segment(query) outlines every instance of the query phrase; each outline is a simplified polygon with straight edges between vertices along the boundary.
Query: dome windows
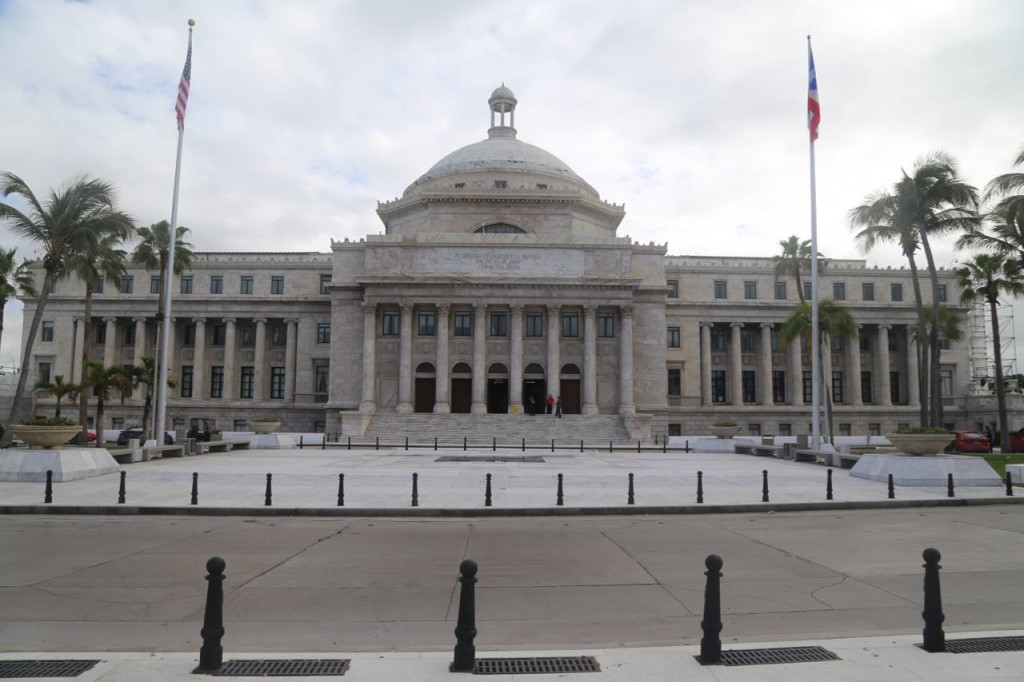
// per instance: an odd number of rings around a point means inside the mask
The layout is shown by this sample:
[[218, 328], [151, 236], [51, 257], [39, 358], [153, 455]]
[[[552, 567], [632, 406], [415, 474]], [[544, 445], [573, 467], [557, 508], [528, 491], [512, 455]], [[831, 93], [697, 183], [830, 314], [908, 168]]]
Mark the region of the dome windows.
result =
[[527, 232], [521, 228], [507, 223], [494, 223], [480, 227], [474, 231], [476, 233], [489, 234], [526, 234]]

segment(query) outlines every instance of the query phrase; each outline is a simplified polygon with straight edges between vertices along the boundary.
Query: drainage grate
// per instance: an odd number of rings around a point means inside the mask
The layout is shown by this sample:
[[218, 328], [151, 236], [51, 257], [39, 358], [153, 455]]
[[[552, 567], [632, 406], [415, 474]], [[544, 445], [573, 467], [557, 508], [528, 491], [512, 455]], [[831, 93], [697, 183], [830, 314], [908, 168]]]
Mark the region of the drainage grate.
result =
[[5, 660], [0, 662], [0, 679], [58, 677], [76, 677], [82, 673], [91, 669], [101, 661], [97, 660]]
[[350, 659], [285, 659], [281, 660], [231, 660], [224, 663], [220, 669], [213, 674], [217, 676], [343, 676], [349, 669]]
[[805, 647], [796, 647], [721, 651], [721, 664], [728, 666], [758, 665], [841, 660], [835, 653], [819, 646], [809, 646]]
[[480, 675], [503, 674], [546, 674], [569, 673], [600, 672], [600, 667], [595, 657], [584, 656], [580, 657], [513, 658], [489, 659], [476, 659], [473, 673]]
[[949, 640], [945, 641], [945, 651], [952, 653], [988, 653], [1018, 651], [1024, 651], [1024, 637], [1016, 636], [1012, 637], [995, 637]]
[[434, 462], [469, 462], [492, 463], [545, 463], [545, 459], [541, 456], [466, 456], [449, 455], [438, 457]]

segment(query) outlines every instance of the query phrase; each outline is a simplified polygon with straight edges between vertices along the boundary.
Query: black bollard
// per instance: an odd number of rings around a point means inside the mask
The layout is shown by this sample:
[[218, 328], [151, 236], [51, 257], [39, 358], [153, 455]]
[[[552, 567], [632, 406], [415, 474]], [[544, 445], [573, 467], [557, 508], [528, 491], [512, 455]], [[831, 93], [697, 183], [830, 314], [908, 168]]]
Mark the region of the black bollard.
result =
[[697, 471], [697, 503], [701, 505], [704, 501], [703, 486], [702, 478], [703, 476], [702, 471]]
[[526, 449], [525, 442], [525, 438], [523, 438], [522, 441], [522, 450], [524, 453]]
[[563, 506], [563, 474], [559, 473], [557, 479], [557, 489], [556, 506]]
[[53, 470], [47, 470], [46, 475], [46, 480], [44, 494], [44, 504], [48, 504], [52, 503], [52, 493], [53, 491], [52, 486]]
[[496, 452], [496, 437], [492, 437], [492, 452]]
[[379, 437], [378, 435], [375, 439], [375, 450], [379, 450]]
[[889, 473], [888, 476], [888, 499], [895, 499], [895, 494], [893, 474]]
[[412, 490], [411, 507], [418, 507], [418, 473], [412, 473]]
[[120, 475], [120, 482], [118, 496], [118, 504], [124, 504], [126, 500], [126, 472], [121, 470]]
[[345, 477], [344, 473], [339, 473], [338, 489], [337, 506], [342, 507], [344, 506], [344, 483]]
[[640, 454], [641, 452], [641, 442], [642, 441], [638, 440], [637, 445], [637, 453]]
[[409, 438], [407, 435], [405, 438], [405, 450], [408, 451], [409, 449]]
[[485, 500], [485, 507], [492, 507], [492, 474], [488, 473], [486, 475]]
[[668, 452], [667, 451], [667, 436], [662, 439], [663, 450], [663, 454]]
[[924, 608], [922, 614], [925, 624], [923, 632], [923, 648], [930, 652], [945, 652], [945, 640], [942, 625], [945, 617], [942, 611], [942, 606], [939, 573], [941, 567], [938, 562], [941, 558], [940, 552], [934, 548], [926, 548], [923, 553], [925, 573], [924, 580]]
[[628, 489], [627, 504], [632, 506], [635, 502], [634, 489], [634, 474], [629, 472], [628, 479]]
[[952, 473], [948, 473], [947, 478], [947, 497], [951, 498], [955, 496], [954, 491], [954, 479]]
[[833, 500], [833, 471], [830, 467], [827, 471], [826, 498], [828, 500]]
[[477, 633], [475, 625], [475, 586], [478, 567], [474, 561], [467, 559], [461, 562], [459, 569], [461, 575], [459, 579], [461, 586], [457, 625], [454, 632], [456, 636], [456, 644], [454, 650], [454, 660], [450, 667], [450, 672], [473, 672], [475, 665], [475, 652], [474, 639]]
[[464, 436], [463, 449], [465, 452], [467, 449], [467, 437]]
[[322, 442], [321, 449], [324, 450], [326, 449], [326, 434], [325, 434], [322, 439]]
[[763, 475], [762, 496], [762, 502], [769, 502], [768, 474], [767, 470], [763, 470], [762, 475]]
[[555, 439], [552, 439], [551, 444], [551, 452], [554, 453], [555, 449]]
[[610, 439], [609, 444], [609, 453], [612, 453], [613, 451], [613, 443]]
[[299, 449], [304, 449], [304, 438], [301, 434], [300, 436]]
[[264, 506], [272, 506], [272, 474], [267, 472], [266, 477], [265, 500]]
[[192, 505], [198, 505], [198, 473], [194, 472], [192, 475], [192, 483], [190, 503]]
[[720, 590], [721, 569], [724, 561], [717, 555], [707, 555], [705, 562], [707, 576], [704, 599], [704, 612], [701, 624], [703, 634], [698, 660], [703, 664], [720, 663], [722, 643], [720, 637], [722, 628], [721, 613]]
[[1011, 472], [1007, 471], [1005, 475], [1006, 496], [1014, 496], [1013, 490]]
[[223, 661], [223, 648], [220, 643], [225, 632], [223, 624], [223, 583], [226, 563], [221, 557], [212, 557], [206, 563], [208, 587], [203, 627], [201, 631], [203, 642], [200, 650], [198, 671], [205, 672], [217, 671], [221, 668]]
[[584, 442], [581, 438], [580, 445], [580, 452], [583, 453], [584, 451]]
[[348, 436], [347, 441], [347, 449], [350, 451], [352, 448], [352, 441], [351, 436]]
[[437, 451], [438, 447], [438, 439], [435, 435], [434, 442], [434, 450]]

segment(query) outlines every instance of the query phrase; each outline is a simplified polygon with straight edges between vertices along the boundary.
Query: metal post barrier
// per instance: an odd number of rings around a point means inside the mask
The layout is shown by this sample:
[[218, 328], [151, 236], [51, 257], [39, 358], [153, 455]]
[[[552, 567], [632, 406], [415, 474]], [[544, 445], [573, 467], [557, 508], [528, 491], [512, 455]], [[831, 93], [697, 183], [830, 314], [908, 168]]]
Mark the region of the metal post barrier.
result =
[[266, 477], [265, 502], [264, 503], [265, 506], [272, 506], [272, 474], [267, 472]]
[[952, 473], [948, 473], [947, 478], [947, 497], [951, 498], [955, 496], [954, 491], [954, 478]]
[[1014, 496], [1013, 490], [1011, 472], [1007, 471], [1005, 475], [1006, 496]]
[[703, 476], [702, 471], [697, 471], [697, 504], [703, 504], [704, 500], [703, 486], [703, 482], [702, 480]]
[[827, 471], [826, 498], [828, 500], [833, 500], [833, 471], [831, 467]]
[[345, 473], [339, 473], [338, 492], [337, 502], [337, 506], [342, 507], [344, 506], [344, 489]]
[[485, 500], [485, 507], [492, 507], [492, 474], [487, 472], [486, 477]]
[[190, 504], [193, 505], [198, 505], [198, 473], [193, 471], [192, 478], [192, 482]]
[[118, 504], [124, 504], [126, 500], [126, 472], [121, 470], [120, 475], [120, 482], [118, 496]]
[[375, 439], [375, 450], [379, 450], [379, 437], [378, 435]]
[[768, 470], [763, 470], [762, 475], [763, 475], [762, 496], [762, 502], [769, 502], [768, 474]]
[[221, 640], [225, 632], [223, 621], [223, 584], [226, 562], [221, 557], [211, 557], [206, 564], [208, 585], [204, 621], [201, 633], [203, 643], [200, 649], [198, 671], [205, 672], [217, 671], [221, 668], [223, 661], [223, 649], [221, 645]]
[[640, 454], [641, 452], [641, 442], [639, 439], [637, 442], [637, 453]]
[[405, 438], [405, 450], [408, 451], [409, 449], [409, 438], [407, 435]]
[[438, 447], [438, 439], [435, 435], [434, 442], [434, 451], [437, 451]]
[[720, 662], [722, 645], [720, 634], [722, 629], [720, 591], [721, 569], [723, 565], [723, 561], [720, 556], [712, 554], [706, 557], [705, 562], [707, 578], [705, 587], [703, 619], [701, 623], [703, 635], [701, 639], [699, 660], [700, 664], [714, 664]]
[[923, 648], [930, 652], [940, 652], [945, 651], [945, 640], [942, 624], [945, 617], [942, 610], [941, 592], [939, 575], [941, 554], [936, 548], [926, 548], [923, 552], [925, 573], [924, 580], [924, 606], [922, 614], [925, 624], [923, 632]]
[[662, 439], [663, 451], [663, 453], [667, 453], [667, 440], [668, 440], [667, 436]]
[[492, 437], [492, 452], [496, 452], [496, 437]]
[[453, 661], [450, 667], [450, 672], [472, 672], [475, 667], [475, 652], [474, 639], [477, 633], [475, 625], [475, 586], [478, 567], [474, 561], [467, 559], [460, 563], [460, 598], [457, 622], [455, 630], [456, 642]]
[[299, 449], [304, 449], [304, 438], [301, 434], [300, 436]]
[[556, 439], [552, 438], [551, 445], [551, 452], [554, 453], [555, 449], [555, 440]]
[[888, 476], [888, 499], [895, 499], [895, 495], [894, 482], [893, 474], [889, 473]]
[[627, 504], [632, 506], [635, 502], [634, 489], [634, 474], [629, 472], [628, 479], [628, 487]]
[[580, 445], [580, 452], [583, 453], [584, 451], [584, 442], [581, 438]]
[[525, 443], [525, 438], [522, 438], [522, 452], [525, 452], [526, 448]]
[[412, 473], [412, 492], [411, 507], [418, 507], [418, 473]]
[[613, 443], [610, 439], [609, 444], [609, 453], [612, 453], [613, 451]]
[[352, 450], [352, 439], [350, 434], [347, 439], [347, 446], [348, 450]]
[[44, 504], [52, 503], [52, 492], [53, 494], [52, 484], [53, 470], [47, 470], [46, 475], [46, 480], [44, 494]]
[[558, 484], [557, 485], [557, 489], [556, 506], [563, 506], [564, 499], [563, 494], [563, 474], [559, 473], [557, 477]]
[[324, 450], [326, 449], [326, 442], [327, 438], [326, 437], [326, 433], [325, 433], [322, 440], [322, 444], [321, 449]]
[[465, 452], [467, 449], [467, 438], [468, 437], [464, 436], [463, 449]]

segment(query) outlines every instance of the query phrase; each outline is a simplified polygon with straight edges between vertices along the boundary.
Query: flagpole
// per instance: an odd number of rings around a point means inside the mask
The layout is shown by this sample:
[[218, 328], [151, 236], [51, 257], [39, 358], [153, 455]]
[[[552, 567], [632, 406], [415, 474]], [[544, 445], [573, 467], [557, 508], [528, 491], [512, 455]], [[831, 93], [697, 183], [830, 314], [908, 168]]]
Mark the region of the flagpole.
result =
[[[183, 103], [181, 92], [182, 86], [179, 86], [178, 106], [178, 135], [169, 236], [167, 264], [164, 280], [161, 284], [165, 291], [164, 301], [161, 345], [158, 362], [157, 397], [156, 416], [154, 422], [154, 437], [158, 445], [162, 445], [166, 424], [167, 387], [170, 346], [172, 297], [173, 293], [174, 261], [178, 215], [178, 205], [184, 130], [184, 106], [187, 102], [187, 88]], [[187, 59], [182, 81], [184, 87], [190, 79], [192, 38], [193, 28], [195, 24], [194, 19], [188, 19], [189, 37]]]
[[[819, 312], [818, 267], [815, 155], [816, 122], [808, 121], [811, 128], [809, 139], [810, 181], [811, 237], [811, 279], [812, 283], [811, 320], [812, 416], [811, 449], [817, 451], [821, 445], [820, 413], [821, 397], [821, 378]], [[811, 36], [807, 35], [810, 79], [814, 89], [814, 99], [817, 100], [816, 74], [814, 68], [811, 50]]]

